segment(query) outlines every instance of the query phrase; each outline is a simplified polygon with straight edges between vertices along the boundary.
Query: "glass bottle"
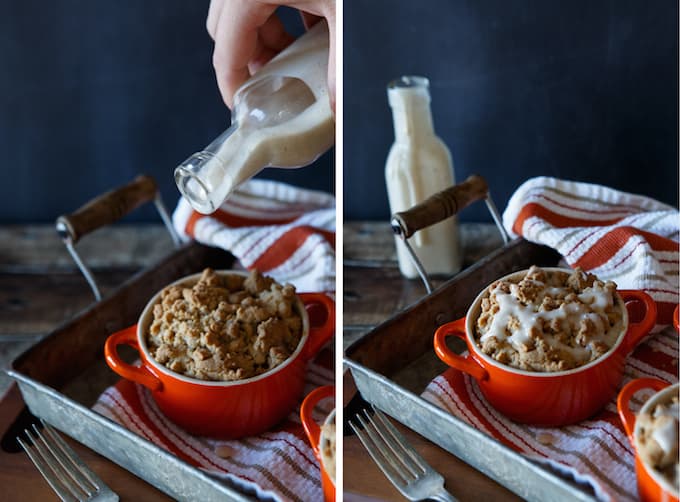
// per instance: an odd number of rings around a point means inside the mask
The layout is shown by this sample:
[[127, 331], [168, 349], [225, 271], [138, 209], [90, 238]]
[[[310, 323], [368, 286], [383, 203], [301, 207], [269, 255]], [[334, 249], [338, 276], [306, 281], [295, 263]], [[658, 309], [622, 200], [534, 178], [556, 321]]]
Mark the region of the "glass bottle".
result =
[[[391, 213], [407, 210], [434, 194], [455, 184], [451, 155], [445, 143], [435, 134], [430, 107], [429, 82], [427, 78], [416, 76], [403, 76], [389, 83], [387, 89], [388, 99], [393, 115], [395, 139], [387, 158], [385, 172], [387, 189]], [[415, 233], [408, 241], [428, 274], [452, 275], [461, 269], [462, 256], [456, 217], [452, 217]], [[401, 238], [397, 237], [396, 242], [398, 260], [401, 274], [409, 278], [418, 277], [418, 273]]]
[[329, 100], [327, 82], [328, 46], [328, 27], [322, 20], [264, 66], [235, 92], [231, 126], [204, 149], [192, 155], [175, 169], [175, 181], [180, 191], [197, 211], [206, 214], [214, 212], [237, 186], [255, 175], [265, 167], [296, 168], [310, 164], [334, 144], [334, 120]]

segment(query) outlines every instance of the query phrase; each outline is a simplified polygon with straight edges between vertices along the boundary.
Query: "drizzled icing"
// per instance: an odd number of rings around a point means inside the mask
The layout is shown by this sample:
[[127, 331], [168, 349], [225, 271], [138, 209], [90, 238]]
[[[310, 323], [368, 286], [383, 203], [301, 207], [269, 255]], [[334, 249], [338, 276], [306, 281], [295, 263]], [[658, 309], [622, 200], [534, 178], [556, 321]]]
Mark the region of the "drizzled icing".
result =
[[676, 384], [674, 388], [661, 391], [665, 394], [659, 397], [660, 401], [652, 405], [651, 410], [649, 404], [645, 405], [645, 410], [639, 414], [636, 425], [636, 445], [643, 462], [660, 474], [673, 486], [676, 493], [680, 491], [679, 472], [680, 474], [679, 437], [680, 415], [680, 397], [678, 387]]
[[[582, 365], [599, 356], [615, 344], [621, 332], [622, 313], [620, 305], [616, 305], [615, 286], [612, 282], [605, 283], [577, 269], [571, 274], [563, 271], [545, 271], [533, 266], [522, 279], [498, 281], [490, 286], [487, 298], [482, 303], [482, 312], [477, 320], [477, 333], [480, 345], [485, 352], [501, 362], [516, 365], [500, 359], [519, 359], [518, 368], [544, 371], [556, 370], [541, 367], [540, 357], [534, 351], [537, 344], [541, 345], [540, 350], [553, 366], [556, 358], [568, 359], [569, 367]], [[500, 356], [500, 352], [517, 351], [517, 355], [513, 354]]]
[[662, 449], [666, 453], [672, 452], [673, 448], [677, 448], [678, 442], [678, 433], [680, 410], [680, 406], [678, 402], [674, 402], [667, 406], [657, 406], [654, 411], [653, 418], [670, 417], [659, 421], [659, 426], [653, 430], [652, 437]]

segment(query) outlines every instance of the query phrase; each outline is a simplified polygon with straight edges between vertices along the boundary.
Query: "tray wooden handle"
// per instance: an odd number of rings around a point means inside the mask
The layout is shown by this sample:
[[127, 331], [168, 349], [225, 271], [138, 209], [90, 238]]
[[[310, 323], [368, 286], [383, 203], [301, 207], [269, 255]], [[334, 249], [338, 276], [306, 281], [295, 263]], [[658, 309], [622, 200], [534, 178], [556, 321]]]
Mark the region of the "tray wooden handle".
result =
[[63, 237], [69, 236], [74, 243], [87, 234], [101, 227], [114, 222], [128, 214], [141, 205], [155, 198], [158, 191], [157, 185], [154, 179], [147, 175], [140, 175], [128, 184], [100, 195], [90, 201], [71, 214], [59, 216], [56, 223], [59, 234]]
[[488, 185], [485, 179], [478, 175], [471, 175], [462, 183], [455, 185], [433, 195], [421, 203], [405, 211], [394, 213], [393, 218], [393, 227], [398, 224], [398, 229], [407, 239], [417, 231], [432, 225], [456, 214], [474, 202], [485, 198], [488, 193]]

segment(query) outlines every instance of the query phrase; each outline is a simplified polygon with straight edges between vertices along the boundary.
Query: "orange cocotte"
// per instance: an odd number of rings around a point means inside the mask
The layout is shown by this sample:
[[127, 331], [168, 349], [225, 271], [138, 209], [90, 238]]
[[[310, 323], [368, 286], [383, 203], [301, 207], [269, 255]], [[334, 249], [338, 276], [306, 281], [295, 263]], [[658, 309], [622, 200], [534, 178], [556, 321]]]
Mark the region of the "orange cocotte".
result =
[[[618, 290], [615, 301], [621, 305], [623, 317], [622, 330], [616, 342], [607, 353], [585, 365], [570, 370], [555, 372], [535, 372], [518, 369], [498, 362], [482, 352], [475, 342], [473, 335], [477, 318], [481, 310], [481, 303], [488, 287], [476, 298], [464, 318], [443, 325], [437, 329], [434, 338], [435, 351], [439, 358], [450, 366], [469, 374], [477, 380], [482, 393], [492, 406], [515, 422], [546, 426], [558, 426], [576, 423], [593, 415], [614, 397], [621, 382], [626, 357], [655, 324], [657, 312], [656, 305], [652, 298], [642, 291]], [[625, 303], [634, 300], [641, 302], [644, 312], [641, 322], [630, 323]], [[465, 356], [457, 354], [447, 346], [446, 339], [452, 335], [465, 341], [469, 354]], [[502, 278], [501, 280], [521, 278], [528, 271], [520, 271]], [[566, 269], [544, 268], [546, 272], [559, 271], [572, 272]]]
[[[221, 438], [236, 438], [257, 434], [270, 428], [289, 414], [298, 402], [303, 392], [307, 364], [334, 335], [335, 314], [334, 301], [324, 294], [310, 293], [297, 294], [295, 309], [302, 319], [303, 331], [301, 339], [295, 352], [281, 364], [269, 371], [251, 378], [235, 381], [206, 381], [181, 375], [156, 362], [151, 356], [147, 348], [146, 335], [153, 318], [153, 307], [160, 299], [160, 291], [147, 304], [137, 324], [111, 335], [105, 343], [105, 353], [107, 365], [122, 377], [143, 385], [151, 390], [154, 400], [167, 417], [190, 433]], [[141, 365], [137, 366], [126, 363], [119, 357], [117, 349], [118, 345], [129, 345], [138, 351]], [[321, 325], [311, 327], [306, 307], [323, 308], [326, 315]], [[200, 273], [179, 280], [172, 284], [186, 283], [189, 287], [197, 282]], [[238, 271], [220, 271], [219, 275], [233, 274], [246, 275]]]
[[639, 442], [640, 430], [636, 423], [636, 415], [630, 410], [630, 401], [634, 394], [643, 389], [652, 389], [657, 391], [641, 408], [640, 413], [648, 413], [652, 411], [655, 405], [666, 401], [669, 395], [677, 391], [678, 383], [672, 386], [665, 382], [651, 378], [641, 378], [629, 382], [621, 391], [617, 400], [617, 409], [627, 435], [635, 451], [636, 471], [639, 498], [643, 501], [648, 502], [657, 501], [678, 502], [678, 494], [673, 485], [651, 466], [644, 461], [639, 449]]
[[[335, 387], [331, 386], [323, 386], [312, 391], [305, 399], [302, 404], [300, 411], [301, 420], [318, 462], [319, 461], [324, 499], [327, 502], [335, 502], [336, 499], [335, 494], [336, 490], [334, 481], [335, 477], [335, 472], [329, 472], [323, 460], [321, 449], [321, 444], [323, 440], [323, 431], [314, 419], [312, 413], [316, 405], [323, 399], [334, 396], [335, 391]], [[324, 423], [332, 423], [335, 419], [335, 409], [327, 417]]]

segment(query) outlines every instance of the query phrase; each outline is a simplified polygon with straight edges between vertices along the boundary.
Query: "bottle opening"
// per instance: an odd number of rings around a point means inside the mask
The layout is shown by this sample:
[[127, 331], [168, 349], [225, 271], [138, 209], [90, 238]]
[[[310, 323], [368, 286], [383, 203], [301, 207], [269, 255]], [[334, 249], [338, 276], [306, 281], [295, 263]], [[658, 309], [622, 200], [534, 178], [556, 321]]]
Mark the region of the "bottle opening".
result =
[[[387, 86], [388, 102], [393, 109], [412, 110], [407, 113], [412, 114], [415, 107], [429, 106], [430, 99], [429, 88], [429, 81], [426, 77], [416, 76], [402, 76], [391, 81]], [[413, 125], [407, 127], [412, 130]]]
[[175, 169], [174, 175], [176, 184], [183, 196], [187, 198], [193, 207], [200, 212], [206, 214], [214, 212], [216, 208], [214, 207], [209, 195], [210, 191], [196, 174], [192, 170], [193, 165], [181, 165]]
[[415, 88], [429, 88], [429, 81], [426, 77], [416, 76], [402, 76], [395, 79], [388, 83], [388, 90], [392, 89]]

